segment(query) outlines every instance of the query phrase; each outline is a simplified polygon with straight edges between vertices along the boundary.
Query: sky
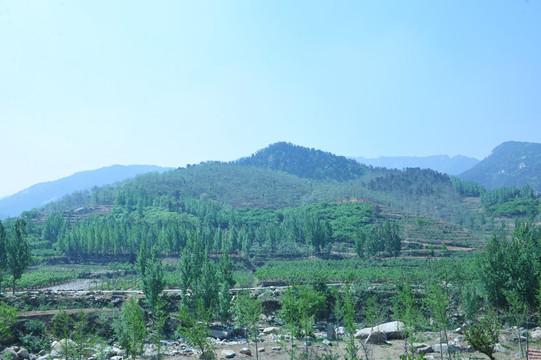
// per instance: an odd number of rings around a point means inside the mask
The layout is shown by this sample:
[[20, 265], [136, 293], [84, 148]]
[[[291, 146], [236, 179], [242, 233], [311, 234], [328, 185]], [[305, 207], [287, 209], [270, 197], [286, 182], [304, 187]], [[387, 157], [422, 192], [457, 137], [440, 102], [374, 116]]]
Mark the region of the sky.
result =
[[247, 156], [272, 143], [285, 141], [346, 156], [396, 156], [463, 155], [483, 159], [495, 147], [506, 140], [541, 142], [541, 0], [343, 1], [240, 0], [206, 1], [122, 1], [0, 0], [0, 198], [36, 183], [58, 179], [80, 171], [116, 164], [147, 164], [176, 167], [211, 160], [229, 161]]

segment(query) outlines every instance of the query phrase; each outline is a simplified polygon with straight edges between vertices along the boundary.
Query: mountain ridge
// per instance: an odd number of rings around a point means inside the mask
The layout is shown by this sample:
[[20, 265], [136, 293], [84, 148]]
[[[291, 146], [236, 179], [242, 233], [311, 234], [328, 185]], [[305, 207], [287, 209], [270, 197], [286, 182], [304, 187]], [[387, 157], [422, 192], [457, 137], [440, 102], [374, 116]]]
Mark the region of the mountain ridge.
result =
[[433, 155], [431, 156], [382, 156], [375, 158], [366, 158], [361, 156], [353, 158], [359, 162], [359, 163], [377, 167], [383, 167], [391, 169], [417, 168], [426, 169], [430, 169], [451, 175], [457, 175], [475, 166], [480, 160], [462, 155], [457, 155], [452, 157], [448, 155]]
[[110, 166], [92, 170], [85, 170], [59, 179], [35, 184], [20, 191], [12, 195], [7, 196], [0, 199], [0, 219], [8, 217], [18, 216], [22, 212], [36, 208], [59, 199], [74, 192], [88, 190], [95, 186], [99, 186], [116, 183], [137, 175], [149, 172], [162, 172], [172, 169], [151, 165], [112, 165]]
[[541, 192], [541, 143], [510, 141], [501, 144], [494, 148], [492, 152], [480, 162], [472, 168], [458, 175], [459, 178], [476, 182], [488, 189], [494, 189], [502, 187], [521, 187], [525, 185], [530, 185], [536, 192]]

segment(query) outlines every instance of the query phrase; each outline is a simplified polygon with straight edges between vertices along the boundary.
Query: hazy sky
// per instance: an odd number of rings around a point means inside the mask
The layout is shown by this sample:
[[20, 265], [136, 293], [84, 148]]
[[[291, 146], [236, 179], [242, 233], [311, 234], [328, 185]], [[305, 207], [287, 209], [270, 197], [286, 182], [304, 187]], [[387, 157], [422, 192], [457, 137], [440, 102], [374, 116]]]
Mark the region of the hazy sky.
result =
[[462, 154], [482, 159], [499, 143], [510, 140], [541, 142], [541, 0], [357, 1], [236, 0], [218, 1], [58, 1], [0, 0], [0, 143], [1, 157], [0, 196], [13, 193], [35, 183], [60, 178], [79, 171], [117, 164], [147, 164], [177, 166], [209, 160], [234, 160], [280, 140], [344, 155], [368, 157], [406, 155]]

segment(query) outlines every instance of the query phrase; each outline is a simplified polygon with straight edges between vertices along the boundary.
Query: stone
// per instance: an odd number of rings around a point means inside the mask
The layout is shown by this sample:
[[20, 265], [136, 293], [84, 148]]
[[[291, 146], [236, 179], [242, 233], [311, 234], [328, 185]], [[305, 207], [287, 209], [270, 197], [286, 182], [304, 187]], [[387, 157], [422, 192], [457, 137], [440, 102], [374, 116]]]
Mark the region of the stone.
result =
[[265, 352], [265, 348], [263, 347], [261, 348], [260, 349], [259, 347], [258, 352]]
[[17, 352], [17, 356], [20, 358], [25, 359], [29, 359], [30, 355], [28, 351], [24, 348], [22, 348]]
[[536, 342], [540, 340], [541, 338], [541, 329], [534, 329], [536, 330], [532, 331], [530, 335], [531, 341]]
[[[435, 353], [441, 353], [446, 354], [448, 351], [448, 349], [447, 344], [441, 344], [441, 345], [438, 343], [432, 346], [434, 354]], [[449, 344], [449, 348], [449, 352], [454, 353], [458, 352], [460, 349], [455, 345]]]
[[326, 330], [327, 333], [326, 336], [329, 339], [336, 339], [336, 331], [335, 327], [331, 324], [328, 324]]
[[232, 336], [232, 332], [227, 330], [210, 329], [209, 336], [216, 339], [223, 340], [228, 339]]
[[378, 325], [374, 327], [364, 328], [359, 330], [354, 334], [355, 338], [360, 339], [367, 339], [371, 332], [376, 332], [385, 333], [388, 340], [403, 339], [405, 335], [404, 330], [405, 326], [403, 322], [398, 321], [390, 322]]
[[326, 339], [325, 338], [322, 342], [323, 345], [328, 346], [332, 346], [332, 342], [330, 340]]
[[277, 346], [276, 347], [272, 347], [272, 349], [270, 350], [276, 351], [280, 351], [283, 349], [281, 347]]
[[268, 328], [264, 328], [263, 331], [264, 334], [278, 334], [279, 332], [279, 328], [277, 327], [266, 327]]
[[74, 348], [76, 345], [76, 343], [70, 339], [63, 339], [59, 341], [54, 341], [51, 345], [51, 355], [53, 356], [62, 354], [64, 348], [69, 347]]
[[14, 359], [18, 359], [18, 356], [16, 350], [15, 352], [13, 348], [7, 348], [2, 351], [3, 358], [7, 359], [10, 358]]
[[242, 348], [239, 352], [239, 353], [244, 355], [251, 356], [252, 354], [250, 349], [246, 347]]
[[381, 345], [385, 345], [390, 344], [387, 342], [387, 338], [386, 333], [377, 331], [372, 331], [366, 339], [365, 342], [367, 344]]
[[236, 354], [233, 350], [227, 349], [223, 350], [222, 350], [221, 354], [221, 358], [233, 358], [237, 355]]
[[415, 347], [415, 349], [416, 353], [421, 354], [433, 353], [434, 351], [432, 347], [430, 345], [426, 344], [419, 344], [420, 346]]
[[499, 343], [498, 343], [494, 345], [494, 352], [502, 353], [504, 354], [508, 354], [509, 352], [509, 350], [504, 347]]
[[344, 336], [346, 333], [345, 327], [337, 327], [336, 329], [335, 327], [335, 332], [337, 336]]

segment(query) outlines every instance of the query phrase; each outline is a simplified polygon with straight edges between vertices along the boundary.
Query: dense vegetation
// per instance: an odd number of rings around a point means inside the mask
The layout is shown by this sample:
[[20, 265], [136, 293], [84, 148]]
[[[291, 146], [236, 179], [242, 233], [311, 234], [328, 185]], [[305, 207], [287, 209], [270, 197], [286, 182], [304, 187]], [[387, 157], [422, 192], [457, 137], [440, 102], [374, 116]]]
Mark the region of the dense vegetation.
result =
[[[358, 166], [349, 160], [316, 150], [278, 143], [247, 158], [231, 163], [209, 162], [163, 173], [142, 175], [114, 186], [107, 186], [71, 195], [37, 210], [25, 212], [20, 219], [8, 219], [0, 223], [0, 285], [28, 287], [88, 276], [84, 270], [58, 272], [45, 270], [43, 263], [114, 263], [123, 269], [122, 281], [112, 285], [121, 288], [139, 288], [144, 292], [146, 315], [135, 301], [126, 302], [115, 323], [115, 337], [133, 358], [141, 351], [140, 342], [151, 336], [146, 331], [153, 330], [152, 341], [159, 344], [168, 308], [163, 292], [167, 286], [182, 289], [178, 311], [180, 334], [199, 346], [203, 354], [211, 348], [205, 340], [210, 322], [240, 323], [250, 332], [254, 316], [244, 317], [234, 309], [261, 309], [254, 299], [244, 293], [241, 305], [234, 305], [231, 288], [260, 284], [296, 285], [280, 295], [280, 316], [291, 334], [298, 337], [310, 336], [315, 318], [328, 319], [332, 316], [350, 327], [357, 323], [368, 325], [387, 319], [400, 319], [405, 323], [409, 339], [414, 333], [434, 327], [443, 332], [451, 326], [450, 311], [461, 312], [456, 321], [476, 320], [481, 308], [516, 314], [517, 304], [523, 304], [529, 317], [535, 316], [540, 304], [541, 256], [541, 231], [533, 223], [539, 219], [540, 197], [529, 187], [487, 190], [473, 182], [422, 169], [388, 170]], [[422, 320], [421, 311], [430, 312], [432, 325]], [[107, 286], [118, 269], [108, 268]], [[41, 266], [23, 275], [31, 261]], [[167, 265], [161, 264], [164, 258], [175, 259]], [[385, 310], [377, 309], [376, 303], [386, 304]], [[361, 304], [372, 304], [369, 312]], [[13, 313], [2, 304], [5, 314]], [[476, 335], [472, 329], [471, 342]]]

